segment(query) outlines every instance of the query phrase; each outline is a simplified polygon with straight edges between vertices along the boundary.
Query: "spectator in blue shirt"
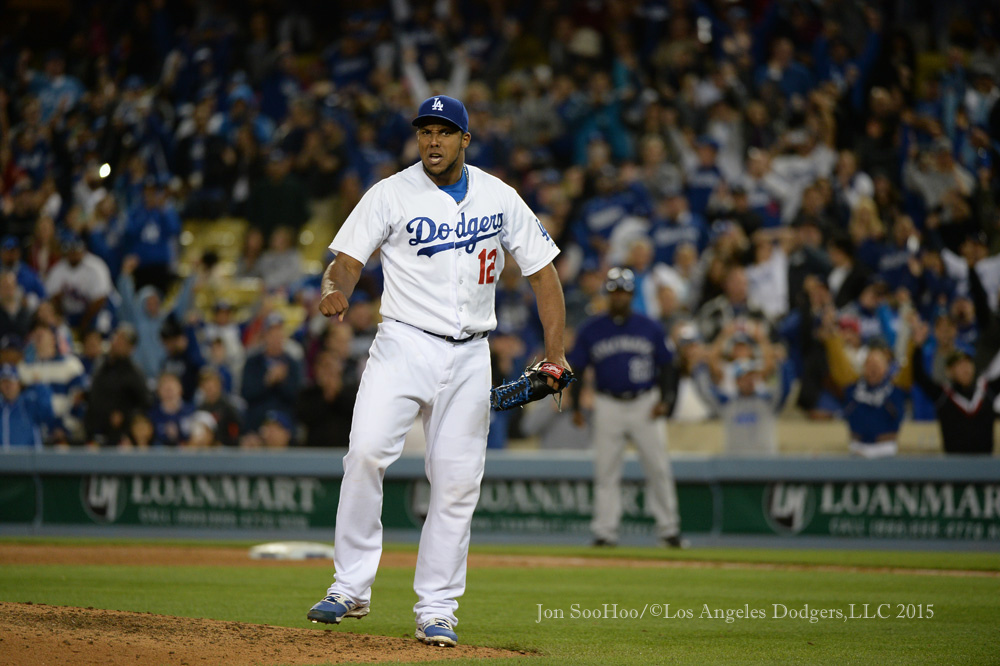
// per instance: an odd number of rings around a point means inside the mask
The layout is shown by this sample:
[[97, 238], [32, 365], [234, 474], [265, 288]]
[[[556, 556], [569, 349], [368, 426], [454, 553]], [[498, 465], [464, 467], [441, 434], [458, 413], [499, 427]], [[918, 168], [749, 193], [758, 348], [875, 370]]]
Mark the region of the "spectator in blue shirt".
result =
[[804, 109], [806, 95], [812, 89], [814, 82], [808, 68], [794, 60], [794, 47], [790, 39], [780, 38], [773, 45], [771, 59], [757, 69], [754, 78], [755, 86], [759, 89], [769, 84], [776, 86], [787, 102], [791, 104], [793, 108]]
[[825, 326], [820, 332], [826, 347], [831, 379], [841, 392], [844, 410], [850, 433], [849, 449], [852, 454], [867, 458], [891, 456], [897, 453], [899, 432], [905, 412], [905, 399], [912, 382], [912, 374], [908, 354], [898, 371], [894, 366], [892, 352], [884, 345], [871, 345], [860, 372], [856, 371], [845, 353], [842, 339]]
[[242, 384], [242, 394], [247, 403], [246, 424], [248, 430], [257, 430], [261, 424], [265, 412], [272, 409], [294, 414], [303, 374], [300, 360], [292, 357], [285, 349], [286, 335], [284, 331], [284, 319], [279, 313], [271, 313], [265, 320], [263, 335], [263, 348], [248, 357], [244, 369]]
[[79, 100], [84, 92], [84, 88], [80, 81], [75, 77], [65, 73], [66, 64], [65, 57], [57, 51], [52, 51], [46, 57], [44, 73], [35, 73], [29, 84], [29, 90], [37, 96], [41, 104], [43, 120], [47, 122], [57, 115], [61, 115], [74, 106]]
[[149, 417], [154, 429], [154, 446], [162, 446], [177, 447], [186, 445], [191, 435], [191, 420], [195, 410], [190, 403], [186, 402], [183, 398], [181, 382], [177, 376], [169, 373], [165, 373], [159, 376], [157, 388], [157, 401], [149, 413]]
[[40, 301], [46, 299], [46, 292], [43, 284], [36, 272], [21, 260], [22, 251], [19, 239], [12, 235], [6, 235], [0, 242], [0, 270], [14, 273], [17, 279], [17, 283], [22, 289], [31, 309], [35, 308]]
[[161, 328], [169, 316], [183, 317], [191, 307], [194, 285], [196, 278], [194, 273], [186, 279], [173, 309], [169, 311], [162, 309], [162, 295], [154, 286], [148, 285], [136, 292], [133, 274], [140, 260], [134, 256], [127, 256], [124, 261], [117, 286], [121, 298], [120, 315], [122, 320], [132, 325], [135, 330], [138, 344], [135, 351], [134, 359], [147, 378], [155, 377], [160, 373], [167, 355], [161, 336]]
[[699, 254], [707, 247], [709, 235], [708, 228], [703, 217], [690, 211], [687, 198], [682, 192], [677, 191], [670, 194], [657, 209], [659, 215], [655, 218], [650, 232], [655, 252], [655, 263], [663, 263], [673, 265], [675, 252], [680, 245], [689, 244], [696, 248]]
[[176, 260], [176, 246], [181, 229], [181, 223], [178, 213], [164, 201], [164, 194], [156, 177], [148, 176], [144, 184], [143, 203], [130, 211], [124, 239], [124, 253], [135, 255], [139, 260], [134, 277], [137, 286], [153, 285], [163, 294], [168, 290], [173, 274], [173, 267]]
[[0, 449], [7, 450], [16, 447], [29, 447], [37, 449], [42, 448], [42, 435], [41, 426], [50, 424], [54, 419], [51, 403], [51, 397], [46, 387], [42, 386], [23, 392], [18, 372], [15, 366], [5, 363], [0, 369]]
[[648, 197], [639, 185], [627, 188], [621, 186], [617, 170], [613, 166], [607, 165], [600, 169], [595, 180], [596, 194], [584, 202], [574, 229], [574, 233], [587, 258], [602, 256], [607, 251], [611, 236], [618, 223], [628, 216], [648, 217], [651, 212]]
[[717, 164], [717, 159], [720, 146], [715, 140], [707, 136], [701, 136], [695, 144], [696, 161], [688, 171], [686, 175], [686, 192], [690, 208], [694, 213], [704, 216], [708, 208], [709, 200], [724, 181], [723, 175]]

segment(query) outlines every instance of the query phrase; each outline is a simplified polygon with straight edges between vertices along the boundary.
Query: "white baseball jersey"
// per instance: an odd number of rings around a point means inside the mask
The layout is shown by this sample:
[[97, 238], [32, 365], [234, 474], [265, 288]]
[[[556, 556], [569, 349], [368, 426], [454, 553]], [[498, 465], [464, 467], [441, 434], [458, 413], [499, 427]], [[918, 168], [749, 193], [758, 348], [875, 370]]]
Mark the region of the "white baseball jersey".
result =
[[459, 204], [432, 182], [420, 162], [374, 185], [354, 209], [328, 248], [335, 253], [344, 253], [363, 263], [380, 247], [385, 279], [380, 314], [430, 332], [460, 338], [496, 328], [494, 307], [496, 282], [503, 267], [505, 249], [511, 253], [526, 277], [545, 267], [560, 252], [537, 218], [513, 188], [476, 167], [468, 166], [468, 193]]

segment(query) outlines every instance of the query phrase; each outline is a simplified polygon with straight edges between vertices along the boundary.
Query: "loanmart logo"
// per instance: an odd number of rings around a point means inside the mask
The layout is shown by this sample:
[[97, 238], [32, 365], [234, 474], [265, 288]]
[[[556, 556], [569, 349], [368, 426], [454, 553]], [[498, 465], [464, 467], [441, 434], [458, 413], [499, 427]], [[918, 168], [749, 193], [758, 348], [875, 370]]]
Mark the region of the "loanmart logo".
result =
[[96, 523], [114, 523], [121, 515], [127, 503], [127, 494], [126, 485], [119, 476], [91, 476], [84, 478], [81, 487], [82, 500], [85, 511]]
[[796, 534], [802, 531], [809, 523], [815, 511], [815, 499], [812, 487], [807, 484], [774, 483], [767, 486], [763, 495], [763, 511], [768, 524], [776, 532], [780, 534]]
[[317, 501], [326, 494], [320, 479], [308, 477], [204, 476], [200, 475], [136, 476], [92, 476], [81, 479], [81, 497], [85, 511], [90, 518], [99, 523], [124, 523], [148, 525], [214, 527], [309, 527], [309, 517], [316, 511]]

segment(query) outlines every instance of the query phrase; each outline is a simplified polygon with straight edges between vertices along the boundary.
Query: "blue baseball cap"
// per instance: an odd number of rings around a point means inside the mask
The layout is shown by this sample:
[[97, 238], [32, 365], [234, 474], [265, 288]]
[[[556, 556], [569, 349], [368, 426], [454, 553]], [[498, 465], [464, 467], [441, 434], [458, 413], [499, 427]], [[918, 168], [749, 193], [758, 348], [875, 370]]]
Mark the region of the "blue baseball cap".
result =
[[3, 364], [0, 368], [0, 380], [6, 379], [17, 380], [19, 379], [19, 375], [16, 366], [9, 364]]
[[65, 231], [60, 236], [60, 244], [63, 249], [81, 249], [86, 247], [86, 244], [80, 236], [70, 231]]
[[2, 242], [0, 242], [0, 247], [4, 250], [8, 250], [20, 248], [20, 243], [17, 237], [13, 235], [7, 235], [2, 238]]
[[420, 105], [417, 116], [412, 120], [412, 125], [418, 127], [436, 120], [444, 120], [456, 126], [464, 133], [468, 133], [469, 122], [468, 113], [463, 103], [451, 97], [441, 95], [428, 98]]
[[702, 145], [710, 147], [715, 150], [718, 151], [720, 148], [719, 142], [712, 137], [708, 135], [700, 135], [696, 141], [696, 145]]
[[289, 431], [294, 430], [294, 425], [291, 418], [286, 412], [279, 410], [268, 410], [265, 415], [264, 423], [275, 423]]

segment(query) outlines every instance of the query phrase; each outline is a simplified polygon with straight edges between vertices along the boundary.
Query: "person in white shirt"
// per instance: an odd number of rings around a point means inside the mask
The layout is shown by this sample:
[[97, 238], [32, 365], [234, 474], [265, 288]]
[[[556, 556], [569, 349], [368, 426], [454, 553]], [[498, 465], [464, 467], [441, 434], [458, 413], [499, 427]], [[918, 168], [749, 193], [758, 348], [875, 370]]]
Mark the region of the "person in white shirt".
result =
[[71, 327], [84, 331], [95, 326], [106, 333], [110, 329], [110, 315], [99, 317], [105, 307], [112, 288], [110, 273], [107, 266], [102, 259], [87, 251], [84, 241], [76, 235], [67, 235], [62, 242], [64, 257], [52, 267], [45, 280], [45, 290], [55, 302]]

